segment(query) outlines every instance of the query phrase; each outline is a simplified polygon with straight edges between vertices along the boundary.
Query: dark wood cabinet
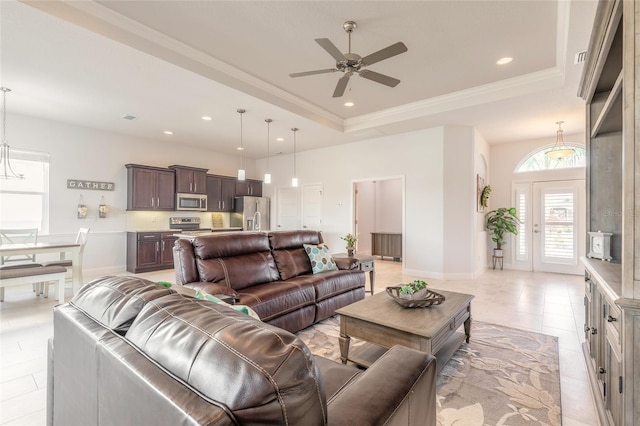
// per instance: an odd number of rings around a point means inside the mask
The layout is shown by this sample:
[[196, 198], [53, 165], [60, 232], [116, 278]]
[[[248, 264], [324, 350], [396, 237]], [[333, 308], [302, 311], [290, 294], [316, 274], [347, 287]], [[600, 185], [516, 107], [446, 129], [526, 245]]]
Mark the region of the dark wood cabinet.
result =
[[177, 193], [184, 193], [207, 194], [207, 173], [208, 169], [194, 168], [194, 167], [175, 165], [173, 165], [168, 167], [175, 171], [175, 187]]
[[231, 177], [212, 175], [207, 175], [207, 179], [208, 211], [215, 212], [229, 212], [234, 210], [234, 200], [236, 188], [236, 179]]
[[175, 210], [175, 173], [171, 170], [141, 165], [127, 164], [127, 210], [164, 210], [171, 211]]
[[169, 232], [127, 232], [127, 272], [138, 273], [173, 268], [173, 248], [176, 238], [173, 231]]
[[246, 180], [244, 181], [236, 181], [235, 190], [235, 196], [251, 196], [262, 197], [262, 181], [256, 180]]

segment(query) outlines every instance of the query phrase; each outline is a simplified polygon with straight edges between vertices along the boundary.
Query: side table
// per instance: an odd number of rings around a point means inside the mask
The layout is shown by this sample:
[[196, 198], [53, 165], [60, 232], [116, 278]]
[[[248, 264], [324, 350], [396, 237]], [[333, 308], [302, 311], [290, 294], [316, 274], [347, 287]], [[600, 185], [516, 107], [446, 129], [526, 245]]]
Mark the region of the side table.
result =
[[365, 255], [355, 254], [349, 257], [347, 253], [338, 253], [331, 255], [335, 258], [350, 258], [356, 260], [356, 268], [364, 272], [369, 272], [370, 291], [373, 296], [375, 285], [375, 263], [373, 255]]
[[496, 265], [499, 264], [500, 268], [500, 270], [503, 270], [503, 256], [499, 256], [493, 255], [492, 258], [493, 269], [495, 270], [496, 269]]

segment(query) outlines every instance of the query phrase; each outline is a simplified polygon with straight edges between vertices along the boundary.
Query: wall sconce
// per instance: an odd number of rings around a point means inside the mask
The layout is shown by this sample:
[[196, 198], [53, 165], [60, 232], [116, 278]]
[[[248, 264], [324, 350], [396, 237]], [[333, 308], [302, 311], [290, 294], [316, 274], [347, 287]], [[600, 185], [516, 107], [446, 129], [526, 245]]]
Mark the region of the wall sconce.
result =
[[77, 209], [77, 218], [80, 219], [86, 219], [88, 209], [84, 203], [83, 197], [81, 194], [80, 196]]
[[100, 204], [98, 210], [99, 214], [99, 218], [106, 218], [106, 216], [109, 210], [108, 206], [105, 203], [104, 197], [101, 197], [101, 199]]

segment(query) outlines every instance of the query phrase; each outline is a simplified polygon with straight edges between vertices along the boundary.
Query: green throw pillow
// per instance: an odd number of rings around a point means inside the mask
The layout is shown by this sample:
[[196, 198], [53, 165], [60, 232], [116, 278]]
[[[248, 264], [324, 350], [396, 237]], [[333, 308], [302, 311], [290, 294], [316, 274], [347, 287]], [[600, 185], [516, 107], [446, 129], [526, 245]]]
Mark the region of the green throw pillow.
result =
[[322, 272], [334, 270], [339, 270], [329, 251], [328, 247], [324, 244], [315, 245], [303, 244], [304, 249], [308, 256], [311, 263], [313, 274], [316, 274]]
[[249, 307], [245, 305], [233, 305], [229, 304], [214, 296], [201, 291], [202, 290], [196, 290], [195, 298], [196, 298], [226, 305], [238, 311], [248, 315], [256, 319], [261, 320], [257, 314], [254, 310]]

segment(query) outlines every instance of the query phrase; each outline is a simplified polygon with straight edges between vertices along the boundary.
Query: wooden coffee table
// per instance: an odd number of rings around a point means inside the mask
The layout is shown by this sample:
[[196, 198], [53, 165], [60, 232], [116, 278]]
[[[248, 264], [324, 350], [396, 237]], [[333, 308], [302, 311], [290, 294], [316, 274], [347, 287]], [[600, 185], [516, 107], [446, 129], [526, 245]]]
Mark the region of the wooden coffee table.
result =
[[[392, 299], [386, 292], [377, 294], [337, 310], [340, 315], [340, 335], [339, 340], [342, 363], [350, 361], [367, 368], [389, 348], [397, 344], [409, 347], [434, 355], [437, 359], [437, 372], [443, 367], [464, 340], [468, 343], [470, 336], [472, 295], [439, 290], [433, 290], [446, 297], [442, 304], [423, 308], [404, 308]], [[363, 340], [368, 343], [350, 353], [349, 349], [351, 337]], [[462, 326], [464, 327], [464, 333], [456, 331]]]

